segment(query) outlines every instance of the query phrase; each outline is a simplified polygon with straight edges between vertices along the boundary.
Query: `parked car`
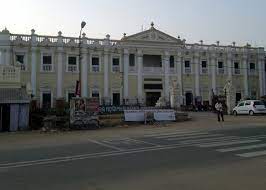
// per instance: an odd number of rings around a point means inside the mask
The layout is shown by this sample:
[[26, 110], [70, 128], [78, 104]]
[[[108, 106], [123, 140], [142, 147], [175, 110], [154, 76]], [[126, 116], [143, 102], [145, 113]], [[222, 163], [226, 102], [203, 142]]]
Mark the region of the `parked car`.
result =
[[266, 114], [266, 108], [263, 102], [259, 100], [245, 100], [247, 101], [242, 101], [238, 103], [238, 105], [233, 109], [233, 113], [236, 117], [236, 115], [245, 114], [253, 115], [256, 114]]

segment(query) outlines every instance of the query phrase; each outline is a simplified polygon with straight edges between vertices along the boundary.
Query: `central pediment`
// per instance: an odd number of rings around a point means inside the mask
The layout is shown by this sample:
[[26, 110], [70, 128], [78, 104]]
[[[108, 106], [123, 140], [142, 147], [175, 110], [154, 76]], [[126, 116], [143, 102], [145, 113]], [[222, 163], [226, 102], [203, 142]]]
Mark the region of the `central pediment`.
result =
[[124, 36], [122, 39], [122, 41], [141, 42], [139, 41], [150, 42], [157, 42], [172, 43], [183, 44], [183, 42], [179, 37], [177, 38], [171, 36], [165, 33], [154, 28], [153, 24], [152, 24], [150, 29], [130, 36]]

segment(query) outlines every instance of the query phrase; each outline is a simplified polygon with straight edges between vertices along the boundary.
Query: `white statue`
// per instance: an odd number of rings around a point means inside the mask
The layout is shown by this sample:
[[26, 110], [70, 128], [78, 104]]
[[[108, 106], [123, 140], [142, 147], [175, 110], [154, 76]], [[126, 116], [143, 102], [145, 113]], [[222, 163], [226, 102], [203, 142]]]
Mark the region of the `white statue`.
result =
[[231, 80], [228, 80], [223, 89], [225, 91], [226, 95], [226, 100], [227, 110], [228, 114], [231, 114], [233, 109], [235, 105], [235, 99], [236, 93], [235, 88], [234, 88]]

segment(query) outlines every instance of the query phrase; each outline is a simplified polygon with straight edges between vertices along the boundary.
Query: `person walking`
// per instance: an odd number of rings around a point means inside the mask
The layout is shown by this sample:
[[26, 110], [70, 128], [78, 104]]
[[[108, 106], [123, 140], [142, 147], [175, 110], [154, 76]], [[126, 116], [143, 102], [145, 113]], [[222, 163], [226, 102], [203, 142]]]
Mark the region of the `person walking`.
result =
[[216, 105], [215, 103], [215, 108], [217, 112], [218, 120], [219, 123], [221, 120], [224, 122], [223, 107], [222, 103], [220, 102], [222, 101], [217, 101]]

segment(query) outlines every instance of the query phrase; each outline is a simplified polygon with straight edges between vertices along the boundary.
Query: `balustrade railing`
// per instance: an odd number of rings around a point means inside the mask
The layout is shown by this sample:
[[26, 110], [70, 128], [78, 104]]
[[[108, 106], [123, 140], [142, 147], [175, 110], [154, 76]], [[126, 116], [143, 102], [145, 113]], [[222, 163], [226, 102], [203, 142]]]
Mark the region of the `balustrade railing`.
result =
[[163, 72], [163, 68], [161, 67], [143, 67], [143, 72], [146, 73], [162, 73]]
[[218, 68], [218, 74], [224, 74], [224, 68]]
[[7, 65], [0, 65], [0, 83], [19, 83], [20, 81], [20, 68], [18, 67]]
[[236, 74], [240, 74], [240, 69], [234, 69], [234, 73]]
[[[113, 46], [118, 44], [119, 40], [110, 40], [106, 41], [109, 43], [104, 43], [105, 41], [105, 39], [101, 39], [85, 38], [86, 39], [85, 44], [88, 45], [109, 45]], [[18, 34], [11, 34], [10, 37], [10, 41], [21, 41], [30, 42], [32, 38], [32, 35]], [[59, 36], [44, 36], [36, 35], [36, 40], [39, 44], [41, 42], [47, 42], [56, 43], [58, 42]], [[61, 37], [63, 41], [64, 44], [67, 44], [72, 42], [77, 45], [79, 44], [80, 40], [79, 38], [75, 37]], [[81, 38], [81, 40], [82, 42], [84, 38]]]
[[208, 72], [208, 68], [202, 68], [202, 74], [207, 74]]

